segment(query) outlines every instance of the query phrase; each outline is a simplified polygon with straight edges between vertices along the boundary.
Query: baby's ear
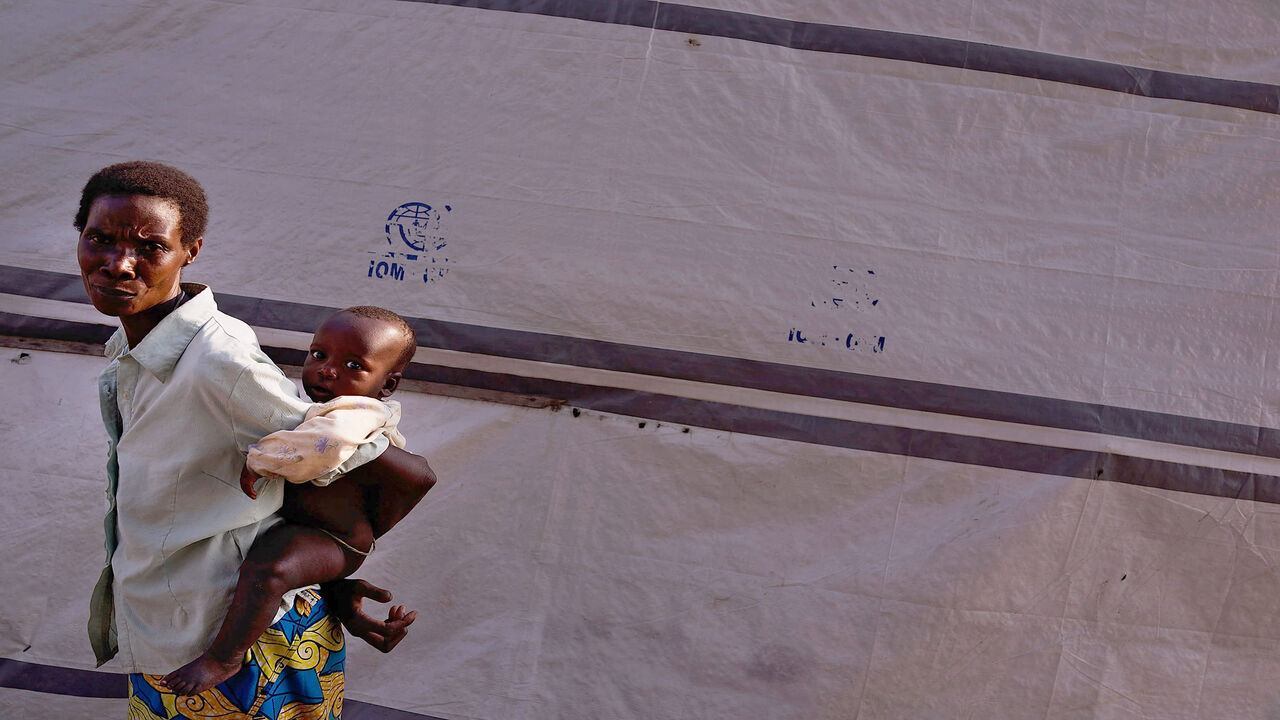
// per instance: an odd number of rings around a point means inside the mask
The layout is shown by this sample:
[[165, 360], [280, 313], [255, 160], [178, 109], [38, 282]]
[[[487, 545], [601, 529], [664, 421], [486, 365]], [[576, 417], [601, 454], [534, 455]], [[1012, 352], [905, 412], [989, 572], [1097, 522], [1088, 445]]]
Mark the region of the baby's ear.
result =
[[383, 385], [379, 391], [378, 399], [385, 399], [394, 393], [402, 376], [402, 372], [396, 371], [387, 375]]

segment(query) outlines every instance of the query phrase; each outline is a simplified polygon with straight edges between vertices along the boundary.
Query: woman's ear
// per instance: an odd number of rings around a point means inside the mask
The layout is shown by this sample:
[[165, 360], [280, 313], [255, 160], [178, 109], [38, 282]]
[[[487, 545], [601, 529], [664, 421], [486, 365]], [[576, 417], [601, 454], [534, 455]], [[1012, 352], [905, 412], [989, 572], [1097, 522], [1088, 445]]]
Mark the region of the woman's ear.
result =
[[184, 267], [193, 263], [202, 248], [203, 238], [202, 236], [189, 245], [184, 244], [183, 248], [187, 254], [187, 258], [183, 264]]
[[382, 387], [379, 391], [379, 399], [384, 399], [391, 395], [396, 389], [402, 377], [402, 372], [396, 371], [388, 374]]

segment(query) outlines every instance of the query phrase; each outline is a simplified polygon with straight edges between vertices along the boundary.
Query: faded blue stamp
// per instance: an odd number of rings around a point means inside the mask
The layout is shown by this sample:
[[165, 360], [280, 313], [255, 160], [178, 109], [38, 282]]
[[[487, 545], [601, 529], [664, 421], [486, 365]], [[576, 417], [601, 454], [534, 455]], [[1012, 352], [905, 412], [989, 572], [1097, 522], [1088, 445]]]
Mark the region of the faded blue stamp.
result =
[[385, 243], [381, 250], [367, 252], [375, 258], [368, 259], [367, 278], [400, 282], [419, 279], [425, 283], [438, 282], [448, 274], [449, 260], [442, 218], [453, 209], [448, 205], [436, 207], [423, 202], [407, 202], [394, 208], [385, 220]]
[[788, 342], [823, 348], [838, 348], [842, 350], [881, 353], [885, 351], [886, 336], [880, 331], [879, 311], [882, 307], [878, 284], [880, 279], [875, 270], [866, 268], [832, 265], [827, 277], [809, 301], [810, 311], [804, 319], [789, 329], [787, 337]]

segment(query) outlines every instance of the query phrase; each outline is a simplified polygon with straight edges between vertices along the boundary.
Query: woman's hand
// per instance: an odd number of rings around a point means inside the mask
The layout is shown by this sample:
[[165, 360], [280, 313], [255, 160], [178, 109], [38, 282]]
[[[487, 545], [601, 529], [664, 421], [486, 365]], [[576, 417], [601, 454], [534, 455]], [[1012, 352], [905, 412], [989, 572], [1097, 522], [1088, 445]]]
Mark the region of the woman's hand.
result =
[[391, 593], [364, 580], [354, 579], [345, 579], [322, 584], [321, 592], [331, 613], [338, 618], [351, 635], [360, 639], [384, 653], [390, 652], [407, 634], [408, 627], [417, 617], [417, 611], [407, 611], [404, 605], [391, 606], [386, 621], [377, 621], [362, 611], [362, 603], [365, 598], [382, 603], [391, 602]]

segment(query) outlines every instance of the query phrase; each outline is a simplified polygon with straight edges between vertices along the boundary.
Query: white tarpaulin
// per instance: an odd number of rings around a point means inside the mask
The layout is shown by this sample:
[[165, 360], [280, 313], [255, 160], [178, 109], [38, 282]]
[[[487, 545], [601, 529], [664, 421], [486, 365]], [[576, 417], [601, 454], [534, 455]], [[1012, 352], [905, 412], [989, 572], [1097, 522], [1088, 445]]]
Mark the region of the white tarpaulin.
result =
[[89, 592], [100, 568], [104, 434], [94, 392], [107, 325], [80, 290], [71, 223], [82, 184], [100, 166], [152, 158], [186, 169], [206, 187], [213, 211], [203, 251], [183, 277], [213, 286], [222, 309], [249, 322], [282, 364], [296, 363], [313, 327], [334, 307], [381, 304], [413, 321], [421, 345], [402, 392], [409, 448], [430, 458], [441, 482], [360, 571], [422, 615], [392, 655], [351, 647], [346, 710], [350, 718], [1258, 718], [1280, 713], [1280, 312], [1280, 12], [1270, 0], [894, 3], [752, 0], [674, 4], [626, 0], [99, 2], [3, 3], [0, 20], [0, 306], [4, 442], [0, 613], [0, 717], [124, 717], [123, 679], [93, 668], [84, 629]]

